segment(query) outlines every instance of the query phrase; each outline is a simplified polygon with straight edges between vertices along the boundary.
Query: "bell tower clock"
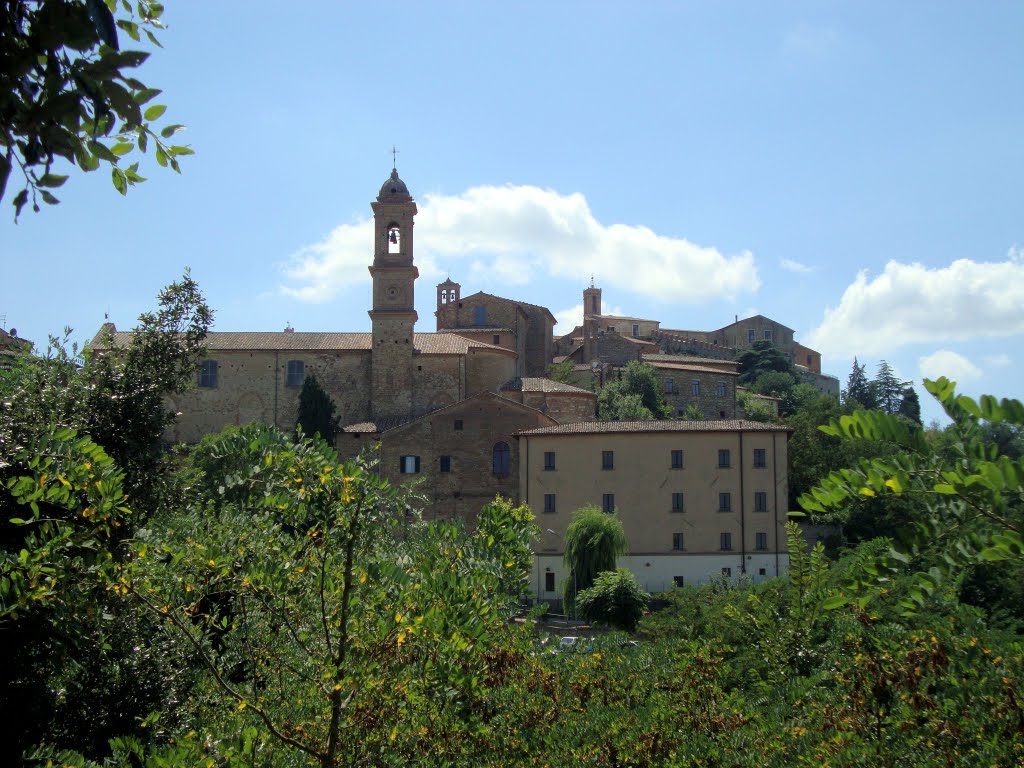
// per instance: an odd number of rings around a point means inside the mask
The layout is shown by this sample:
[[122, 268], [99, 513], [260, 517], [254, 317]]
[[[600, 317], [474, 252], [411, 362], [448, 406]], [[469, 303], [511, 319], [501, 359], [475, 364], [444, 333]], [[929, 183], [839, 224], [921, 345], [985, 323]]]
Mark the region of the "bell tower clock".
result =
[[369, 269], [373, 285], [373, 307], [369, 312], [372, 328], [371, 375], [372, 411], [374, 418], [407, 416], [411, 414], [413, 381], [414, 327], [417, 317], [414, 301], [414, 284], [419, 272], [413, 261], [413, 226], [417, 208], [405, 184], [394, 167], [390, 176], [382, 186], [376, 201], [371, 204], [374, 215], [374, 260]]

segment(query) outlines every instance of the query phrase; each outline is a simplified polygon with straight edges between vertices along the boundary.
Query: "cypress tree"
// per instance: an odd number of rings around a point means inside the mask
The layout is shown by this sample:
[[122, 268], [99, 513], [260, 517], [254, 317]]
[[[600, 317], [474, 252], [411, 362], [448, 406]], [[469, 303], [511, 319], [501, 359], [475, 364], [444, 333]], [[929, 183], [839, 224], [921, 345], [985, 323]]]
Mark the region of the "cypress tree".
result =
[[335, 436], [339, 428], [340, 420], [336, 413], [336, 407], [330, 397], [314, 376], [309, 375], [304, 378], [298, 401], [297, 426], [305, 435], [318, 435], [333, 447], [335, 440]]

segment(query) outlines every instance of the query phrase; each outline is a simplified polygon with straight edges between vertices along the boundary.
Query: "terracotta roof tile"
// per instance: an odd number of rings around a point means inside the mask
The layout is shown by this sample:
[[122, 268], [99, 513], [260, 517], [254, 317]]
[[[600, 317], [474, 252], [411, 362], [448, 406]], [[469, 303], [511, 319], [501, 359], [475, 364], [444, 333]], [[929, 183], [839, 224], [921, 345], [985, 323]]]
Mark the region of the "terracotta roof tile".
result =
[[596, 394], [588, 390], [542, 377], [525, 377], [511, 380], [500, 388], [505, 391], [517, 391], [565, 394], [582, 394], [596, 397]]
[[[280, 331], [276, 332], [209, 332], [206, 337], [207, 348], [212, 352], [226, 351], [370, 351], [373, 337], [370, 333], [347, 333]], [[454, 333], [414, 333], [415, 351], [424, 354], [467, 354], [470, 349], [487, 349], [509, 353], [505, 348], [469, 339]], [[113, 346], [122, 346], [130, 343], [132, 332], [115, 332], [113, 334]], [[101, 332], [93, 339], [92, 346], [96, 349], [105, 349]]]
[[698, 421], [656, 420], [654, 421], [594, 421], [569, 423], [556, 426], [523, 431], [517, 434], [526, 436], [539, 435], [626, 433], [661, 432], [788, 432], [792, 431], [788, 426], [743, 420], [714, 420]]

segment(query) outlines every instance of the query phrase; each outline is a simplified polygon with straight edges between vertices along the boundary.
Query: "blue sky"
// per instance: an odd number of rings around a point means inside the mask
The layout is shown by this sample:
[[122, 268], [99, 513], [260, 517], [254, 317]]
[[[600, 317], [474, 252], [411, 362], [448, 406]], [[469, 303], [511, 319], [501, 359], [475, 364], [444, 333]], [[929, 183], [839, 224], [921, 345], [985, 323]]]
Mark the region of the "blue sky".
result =
[[[163, 90], [167, 121], [188, 124], [180, 139], [196, 151], [176, 177], [145, 156], [140, 172], [150, 180], [120, 197], [104, 172], [74, 175], [60, 191], [61, 206], [0, 220], [0, 317], [37, 343], [69, 324], [79, 339], [91, 338], [107, 312], [119, 328], [130, 328], [158, 291], [189, 266], [217, 312], [216, 330], [369, 330], [370, 202], [391, 170], [391, 146], [398, 145], [398, 171], [417, 200], [418, 330], [434, 330], [435, 285], [450, 275], [466, 295], [481, 290], [547, 306], [569, 328], [591, 275], [603, 290], [606, 310], [661, 320], [663, 327], [712, 329], [757, 312], [794, 327], [798, 340], [823, 352], [825, 369], [845, 382], [855, 354], [871, 373], [884, 358], [908, 381], [945, 373], [969, 393], [1021, 397], [1024, 324], [1024, 45], [1024, 5], [1019, 3], [605, 2], [266, 3], [167, 2], [165, 44], [141, 70], [142, 80]], [[928, 418], [939, 415], [920, 387]]]

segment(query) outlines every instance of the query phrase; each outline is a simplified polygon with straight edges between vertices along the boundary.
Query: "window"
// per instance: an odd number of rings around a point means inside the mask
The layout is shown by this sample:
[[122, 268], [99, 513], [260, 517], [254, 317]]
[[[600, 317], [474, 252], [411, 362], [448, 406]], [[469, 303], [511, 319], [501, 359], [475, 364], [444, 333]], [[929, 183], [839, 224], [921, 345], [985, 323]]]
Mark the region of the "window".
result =
[[685, 586], [685, 576], [673, 576], [673, 582], [675, 587], [681, 587]]
[[[720, 535], [720, 550], [725, 551], [732, 550], [732, 536], [731, 532], [721, 532]], [[724, 568], [723, 571], [724, 574]]]
[[693, 395], [700, 395], [700, 380], [694, 379], [691, 383], [691, 390]]
[[721, 572], [722, 576], [729, 578], [732, 574], [731, 573], [731, 567], [722, 567]]
[[556, 512], [556, 494], [544, 494], [544, 504], [543, 509], [544, 513], [552, 514]]
[[439, 471], [442, 473], [451, 473], [451, 456], [444, 455], [439, 457]]
[[545, 588], [544, 586], [546, 592], [555, 592], [555, 574], [552, 572], [546, 572], [545, 575]]
[[212, 388], [217, 387], [217, 375], [218, 365], [216, 361], [212, 360], [205, 360], [200, 364], [199, 379], [199, 387]]
[[487, 322], [487, 308], [483, 305], [474, 306], [474, 324], [478, 326], [484, 326]]
[[684, 542], [684, 533], [673, 533], [673, 550], [680, 551], [685, 549]]
[[682, 469], [684, 464], [684, 451], [680, 449], [678, 450], [671, 450], [671, 469]]
[[454, 431], [463, 431], [463, 419], [454, 419]]
[[639, 332], [639, 328], [640, 328], [639, 324], [633, 324], [632, 327], [632, 333], [633, 337], [639, 337], [640, 333]]
[[610, 470], [614, 468], [614, 451], [602, 451], [602, 470]]
[[747, 329], [747, 339], [748, 343], [752, 344], [755, 340], [755, 329]]
[[544, 470], [549, 471], [554, 471], [556, 468], [556, 453], [553, 451], [548, 451], [544, 453]]
[[731, 512], [731, 492], [719, 492], [719, 512]]
[[767, 512], [767, 493], [763, 491], [757, 491], [754, 495], [754, 512]]
[[755, 532], [755, 550], [768, 550], [768, 538], [766, 532]]
[[674, 378], [669, 377], [664, 380], [664, 389], [665, 393], [674, 393], [675, 391]]
[[615, 510], [615, 499], [614, 494], [607, 493], [602, 496], [602, 508], [605, 513], [613, 513]]
[[496, 334], [494, 335], [493, 336], [493, 344], [497, 346], [500, 345], [500, 335]]
[[813, 363], [813, 356], [809, 354], [806, 357], [806, 363], [807, 367], [812, 367]]
[[766, 329], [763, 334], [764, 340], [771, 341], [772, 341], [773, 336], [772, 331], [771, 329]]
[[725, 382], [718, 382], [716, 386], [716, 395], [721, 398], [726, 396], [727, 388]]
[[414, 474], [420, 472], [420, 456], [411, 455], [400, 456], [400, 473], [405, 474]]
[[731, 464], [730, 449], [718, 449], [718, 468], [730, 468]]
[[672, 512], [684, 512], [684, 493], [680, 492], [673, 492], [672, 495], [671, 508]]
[[304, 367], [304, 361], [298, 360], [291, 360], [287, 362], [286, 382], [286, 386], [293, 387], [299, 387], [303, 384], [305, 372]]
[[758, 573], [759, 576], [766, 576], [766, 568], [759, 568]]
[[507, 476], [510, 472], [510, 447], [508, 443], [504, 442], [499, 442], [495, 444], [492, 453], [492, 471], [494, 475], [501, 476]]
[[607, 331], [612, 333], [616, 331], [616, 327], [612, 325], [608, 325], [610, 326], [607, 326]]
[[595, 295], [591, 295], [591, 314], [598, 314], [599, 312], [598, 301], [598, 297]]
[[754, 468], [766, 468], [766, 449], [760, 448], [754, 448], [754, 460], [753, 464]]

